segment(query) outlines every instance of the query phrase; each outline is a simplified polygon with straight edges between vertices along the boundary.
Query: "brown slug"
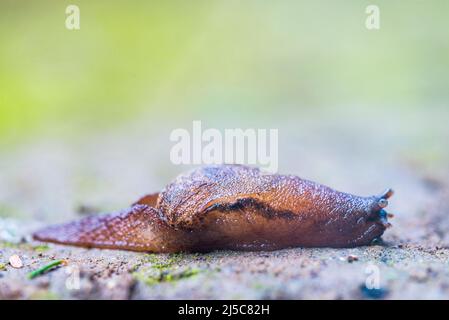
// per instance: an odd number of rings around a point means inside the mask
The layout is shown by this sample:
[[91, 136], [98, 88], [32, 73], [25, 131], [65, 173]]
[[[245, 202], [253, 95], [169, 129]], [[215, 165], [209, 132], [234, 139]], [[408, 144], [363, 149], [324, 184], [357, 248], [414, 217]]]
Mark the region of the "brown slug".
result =
[[38, 240], [78, 246], [156, 252], [207, 251], [218, 249], [253, 250], [272, 250], [295, 246], [310, 247], [350, 247], [367, 245], [381, 236], [389, 225], [385, 208], [388, 204], [387, 200], [394, 192], [390, 189], [378, 196], [362, 197], [336, 191], [328, 187], [290, 175], [268, 174], [262, 172], [258, 169], [240, 165], [218, 165], [200, 168], [178, 177], [161, 192], [143, 197], [129, 208], [117, 213], [87, 217], [78, 221], [46, 228], [35, 233], [34, 238]]

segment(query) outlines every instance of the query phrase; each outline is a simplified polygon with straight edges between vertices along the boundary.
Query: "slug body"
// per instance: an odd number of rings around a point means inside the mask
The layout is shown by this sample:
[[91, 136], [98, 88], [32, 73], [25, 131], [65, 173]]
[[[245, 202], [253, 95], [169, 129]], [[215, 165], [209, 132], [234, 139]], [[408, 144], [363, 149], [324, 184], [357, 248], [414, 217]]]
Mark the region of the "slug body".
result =
[[128, 209], [117, 213], [89, 217], [70, 223], [46, 228], [34, 234], [34, 238], [38, 240], [79, 246], [155, 252], [204, 251], [219, 249], [250, 250], [272, 250], [295, 246], [310, 247], [351, 247], [371, 244], [373, 240], [381, 236], [389, 225], [386, 210], [387, 200], [393, 193], [390, 188], [380, 196], [361, 197], [339, 192], [325, 186], [291, 175], [265, 174], [258, 169], [237, 165], [218, 165], [198, 169], [178, 177], [161, 192], [143, 197]]

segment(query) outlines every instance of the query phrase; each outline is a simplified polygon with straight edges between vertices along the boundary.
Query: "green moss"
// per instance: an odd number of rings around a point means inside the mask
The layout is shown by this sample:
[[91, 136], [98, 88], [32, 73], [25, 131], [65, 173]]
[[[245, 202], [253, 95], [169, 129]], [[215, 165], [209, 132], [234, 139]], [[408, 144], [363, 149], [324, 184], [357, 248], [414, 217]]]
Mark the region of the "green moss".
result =
[[34, 246], [28, 243], [12, 243], [14, 242], [1, 241], [0, 243], [0, 247], [4, 248], [8, 248], [24, 250], [35, 251], [40, 253], [46, 251], [51, 248], [47, 245], [36, 245]]
[[184, 254], [180, 253], [175, 253], [177, 254], [171, 254], [167, 256], [169, 257], [164, 258], [159, 255], [155, 254], [149, 254], [147, 257], [147, 261], [151, 263], [152, 268], [156, 269], [163, 270], [174, 267], [175, 266], [179, 264], [184, 258]]
[[180, 279], [189, 278], [198, 274], [202, 271], [201, 270], [196, 268], [188, 268], [178, 275], [177, 279]]
[[30, 299], [33, 300], [57, 300], [61, 299], [56, 293], [49, 291], [38, 291], [32, 294], [31, 293]]
[[147, 260], [151, 265], [139, 271], [134, 272], [133, 275], [137, 280], [143, 282], [149, 286], [164, 282], [174, 282], [192, 277], [201, 272], [200, 269], [194, 268], [180, 268], [179, 263], [186, 257], [181, 253], [179, 254], [171, 254], [166, 257], [154, 254], [147, 255]]
[[263, 283], [257, 282], [258, 283], [254, 283], [252, 286], [255, 290], [260, 291], [266, 289], [266, 287]]
[[47, 245], [40, 245], [32, 247], [33, 250], [40, 253], [43, 252], [44, 252], [50, 249], [51, 248]]
[[167, 270], [162, 271], [159, 269], [150, 268], [150, 269], [140, 271], [133, 274], [134, 277], [139, 281], [143, 282], [148, 285], [154, 285], [159, 283], [168, 282], [174, 282], [192, 277], [200, 273], [202, 270], [195, 268], [187, 268], [182, 270], [176, 269], [178, 268]]

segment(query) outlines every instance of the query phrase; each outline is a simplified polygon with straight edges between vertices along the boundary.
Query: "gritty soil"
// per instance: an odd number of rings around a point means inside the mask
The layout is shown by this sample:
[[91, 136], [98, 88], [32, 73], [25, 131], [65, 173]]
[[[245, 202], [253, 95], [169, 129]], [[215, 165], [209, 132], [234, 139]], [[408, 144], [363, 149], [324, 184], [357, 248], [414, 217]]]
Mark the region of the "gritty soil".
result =
[[[75, 219], [92, 212], [119, 209], [145, 193], [158, 190], [185, 167], [173, 170], [166, 157], [155, 161], [154, 153], [169, 154], [164, 143], [152, 142], [152, 150], [142, 147], [142, 132], [126, 130], [120, 134], [89, 139], [89, 143], [67, 145], [56, 142], [36, 143], [3, 155], [0, 161], [1, 167], [10, 169], [0, 171], [0, 299], [410, 299], [449, 299], [449, 195], [448, 174], [443, 165], [431, 169], [403, 152], [398, 141], [379, 137], [367, 146], [365, 137], [353, 137], [343, 146], [304, 130], [308, 135], [289, 135], [280, 147], [280, 171], [292, 173], [353, 193], [364, 195], [379, 193], [386, 187], [392, 187], [397, 191], [388, 208], [395, 216], [391, 221], [393, 225], [384, 235], [383, 240], [370, 246], [344, 249], [316, 248], [293, 248], [269, 252], [214, 251], [209, 253], [153, 254], [109, 250], [87, 249], [34, 242], [30, 237], [32, 231], [47, 224]], [[31, 280], [26, 276], [29, 272], [57, 259], [62, 259], [67, 262]], [[18, 254], [23, 263], [23, 268], [15, 268], [8, 263], [12, 254]], [[379, 280], [380, 289], [367, 289], [366, 283], [374, 283]], [[343, 126], [339, 135], [346, 136]]]

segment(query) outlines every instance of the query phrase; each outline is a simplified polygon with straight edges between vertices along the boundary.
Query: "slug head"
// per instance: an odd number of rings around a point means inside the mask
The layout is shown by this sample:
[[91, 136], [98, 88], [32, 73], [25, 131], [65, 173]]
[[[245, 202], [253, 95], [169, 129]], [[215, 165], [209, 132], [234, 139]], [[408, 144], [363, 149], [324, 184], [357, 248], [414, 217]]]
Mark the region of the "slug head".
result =
[[362, 223], [364, 224], [364, 230], [361, 235], [357, 240], [356, 246], [362, 243], [369, 244], [376, 240], [380, 238], [386, 229], [391, 227], [391, 223], [388, 222], [388, 218], [394, 216], [388, 213], [385, 209], [388, 205], [388, 199], [393, 195], [394, 191], [392, 189], [388, 189], [379, 196], [375, 196], [371, 198], [371, 204], [368, 208]]

